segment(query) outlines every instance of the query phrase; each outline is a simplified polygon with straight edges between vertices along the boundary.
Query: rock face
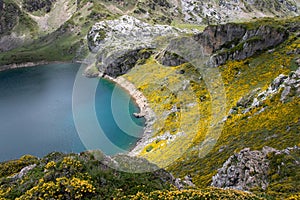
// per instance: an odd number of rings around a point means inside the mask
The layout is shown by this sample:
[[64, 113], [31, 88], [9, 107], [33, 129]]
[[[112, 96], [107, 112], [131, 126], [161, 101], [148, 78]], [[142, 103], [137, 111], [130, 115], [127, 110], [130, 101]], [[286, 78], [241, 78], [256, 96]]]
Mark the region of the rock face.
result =
[[[268, 26], [261, 25], [258, 29], [252, 30], [247, 30], [241, 38], [235, 37], [234, 40], [224, 40], [228, 43], [222, 45], [232, 45], [231, 48], [225, 49], [213, 55], [210, 60], [210, 65], [214, 67], [224, 64], [228, 60], [242, 60], [251, 56], [255, 54], [256, 52], [268, 49], [276, 46], [286, 40], [288, 36], [288, 32], [282, 29]], [[236, 43], [234, 42], [239, 41]]]
[[196, 41], [204, 46], [205, 54], [209, 54], [209, 55], [216, 52], [216, 51], [226, 47], [229, 48], [235, 45], [243, 38], [247, 31], [245, 26], [237, 24], [229, 23], [230, 24], [218, 25], [210, 26], [206, 27], [203, 33], [198, 34], [194, 36], [194, 37]]
[[126, 15], [116, 20], [109, 20], [96, 23], [91, 29], [88, 35], [88, 42], [90, 50], [95, 53], [97, 52], [97, 57], [99, 70], [104, 74], [107, 74], [114, 77], [125, 73], [132, 68], [139, 59], [146, 59], [153, 53], [150, 51], [146, 51], [143, 49], [150, 49], [157, 48], [159, 45], [156, 39], [160, 37], [175, 37], [187, 32], [165, 25], [151, 25], [141, 21], [131, 16]]
[[179, 178], [172, 179], [174, 180], [174, 184], [176, 188], [177, 187], [180, 190], [192, 187], [195, 187], [194, 183], [192, 181], [192, 177], [190, 175], [186, 175], [184, 178], [184, 180], [182, 180]]
[[[169, 26], [157, 25], [152, 26], [133, 17], [125, 15], [116, 20], [103, 21], [94, 25], [91, 29], [88, 35], [88, 42], [90, 50], [95, 53], [97, 52], [98, 68], [103, 74], [107, 74], [114, 77], [124, 74], [133, 67], [139, 59], [147, 59], [154, 51], [140, 51], [144, 49], [153, 49], [163, 46], [163, 42], [171, 41], [168, 47], [159, 53], [157, 60], [164, 65], [169, 66], [177, 66], [188, 60], [168, 51], [168, 49], [176, 49], [176, 45], [180, 45], [185, 42], [186, 37], [177, 37], [187, 32]], [[276, 46], [286, 40], [289, 34], [287, 30], [280, 26], [263, 25], [252, 28], [247, 27], [245, 24], [230, 23], [226, 24], [209, 26], [201, 33], [197, 33], [192, 37], [202, 50], [201, 54], [207, 56], [211, 56], [207, 64], [212, 67], [216, 67], [224, 63], [228, 60], [241, 60], [249, 57], [260, 51]], [[166, 37], [164, 41], [156, 39], [163, 36]], [[298, 30], [299, 26], [295, 25], [295, 30]]]
[[269, 164], [270, 162], [268, 156], [271, 153], [275, 153], [275, 155], [282, 154], [288, 155], [291, 150], [295, 150], [300, 151], [299, 147], [295, 146], [295, 147], [282, 150], [277, 150], [273, 148], [269, 147], [265, 147], [260, 151], [252, 151], [248, 148], [246, 148], [237, 153], [233, 155], [224, 163], [222, 168], [219, 169], [217, 174], [212, 178], [212, 186], [223, 188], [231, 188], [241, 190], [248, 190], [254, 187], [259, 187], [265, 190], [268, 185], [268, 178]]
[[[215, 25], [206, 27], [202, 33], [196, 34], [194, 36], [195, 43], [199, 44], [199, 49], [203, 50], [202, 54], [206, 56], [210, 56], [210, 60], [206, 63], [211, 67], [216, 67], [224, 63], [228, 60], [241, 60], [249, 57], [260, 51], [276, 46], [286, 40], [289, 34], [288, 31], [280, 27], [265, 25], [258, 26], [257, 28], [252, 29], [248, 28], [244, 25], [231, 23], [227, 23], [229, 24]], [[159, 57], [159, 61], [163, 64], [168, 66], [172, 66], [176, 64], [181, 64], [185, 61], [178, 56], [174, 56], [172, 53], [161, 52]], [[167, 52], [169, 48], [170, 49], [174, 49], [174, 46], [179, 45], [184, 42], [185, 38], [180, 38], [176, 41], [172, 41], [166, 49]], [[297, 25], [293, 26], [297, 29]]]
[[168, 51], [168, 49], [161, 51], [156, 58], [160, 63], [166, 66], [177, 66], [187, 62], [189, 62], [183, 58], [175, 53]]
[[183, 13], [185, 22], [189, 22], [202, 24], [217, 23], [222, 23], [236, 20], [237, 19], [241, 20], [250, 19], [256, 17], [277, 16], [291, 16], [299, 14], [299, 6], [295, 1], [279, 0], [240, 0], [231, 0], [227, 1], [221, 0], [213, 1], [203, 0], [205, 1], [189, 0], [181, 0], [182, 13]]

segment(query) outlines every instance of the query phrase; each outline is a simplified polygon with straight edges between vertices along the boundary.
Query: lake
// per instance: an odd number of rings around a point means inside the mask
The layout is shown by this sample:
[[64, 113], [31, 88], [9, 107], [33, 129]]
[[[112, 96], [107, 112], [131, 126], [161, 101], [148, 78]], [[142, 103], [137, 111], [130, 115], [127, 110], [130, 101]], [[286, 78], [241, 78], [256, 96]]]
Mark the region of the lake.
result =
[[[139, 110], [136, 104], [122, 88], [107, 80], [94, 78], [90, 79], [82, 76], [81, 72], [77, 73], [80, 67], [80, 64], [50, 64], [48, 65], [16, 69], [0, 72], [0, 161], [15, 159], [25, 154], [29, 154], [41, 157], [53, 151], [66, 152], [74, 152], [78, 153], [90, 149], [99, 149], [110, 155], [127, 151], [132, 149], [143, 132], [144, 120], [133, 118], [132, 113]], [[94, 85], [96, 91], [91, 91], [92, 95], [87, 98], [85, 92], [90, 91], [90, 85]], [[73, 92], [75, 78], [80, 87], [80, 91]]]

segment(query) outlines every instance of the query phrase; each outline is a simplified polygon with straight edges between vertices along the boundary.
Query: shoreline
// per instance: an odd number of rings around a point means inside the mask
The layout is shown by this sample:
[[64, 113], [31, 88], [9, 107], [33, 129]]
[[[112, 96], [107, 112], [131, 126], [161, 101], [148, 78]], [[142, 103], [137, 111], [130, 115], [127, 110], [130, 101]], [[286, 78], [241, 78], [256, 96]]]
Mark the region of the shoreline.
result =
[[134, 116], [137, 117], [144, 117], [145, 119], [145, 125], [144, 129], [143, 134], [136, 144], [135, 147], [128, 152], [127, 155], [132, 156], [136, 156], [142, 151], [145, 146], [145, 144], [152, 135], [153, 129], [152, 131], [152, 126], [156, 118], [155, 115], [154, 111], [149, 106], [147, 98], [136, 88], [134, 84], [124, 78], [124, 77], [120, 76], [116, 78], [106, 75], [102, 76], [100, 73], [98, 77], [103, 78], [109, 80], [113, 82], [122, 88], [129, 93], [129, 94], [134, 100], [138, 106], [140, 110], [141, 111]]
[[[137, 113], [133, 113], [135, 117], [145, 117], [145, 125], [144, 129], [143, 134], [139, 139], [133, 149], [131, 149], [126, 155], [133, 156], [137, 156], [144, 148], [146, 143], [151, 136], [152, 130], [152, 126], [156, 118], [154, 111], [150, 107], [147, 99], [135, 86], [135, 85], [121, 76], [115, 78], [99, 73], [98, 76], [93, 76], [103, 78], [109, 80], [113, 82], [125, 90], [132, 97], [139, 108], [141, 112]], [[0, 72], [13, 69], [30, 67], [34, 67], [40, 65], [55, 64], [59, 64], [72, 63], [72, 61], [41, 61], [39, 62], [29, 62], [17, 64], [16, 63], [5, 65], [0, 66]], [[74, 63], [80, 63], [79, 61]]]
[[34, 67], [39, 65], [56, 64], [61, 64], [72, 63], [72, 61], [40, 61], [38, 62], [28, 62], [17, 64], [16, 63], [5, 65], [0, 66], [0, 72], [8, 70], [21, 68]]

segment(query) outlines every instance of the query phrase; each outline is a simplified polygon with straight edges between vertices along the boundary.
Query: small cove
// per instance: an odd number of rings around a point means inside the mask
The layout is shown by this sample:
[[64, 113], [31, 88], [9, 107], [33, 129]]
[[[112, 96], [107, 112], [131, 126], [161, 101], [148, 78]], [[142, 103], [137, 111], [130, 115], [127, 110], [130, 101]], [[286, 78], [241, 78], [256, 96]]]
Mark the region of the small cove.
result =
[[[72, 93], [75, 77], [80, 66], [77, 64], [51, 64], [48, 65], [16, 69], [0, 72], [0, 161], [15, 159], [25, 154], [29, 154], [41, 157], [53, 151], [68, 152], [81, 152], [87, 150], [81, 140], [75, 127], [72, 110]], [[130, 116], [134, 112], [138, 112], [138, 107], [132, 99], [128, 101], [129, 95], [122, 89], [111, 82], [103, 79], [95, 80], [86, 78], [86, 81], [98, 81], [97, 89], [95, 94], [95, 98], [90, 100], [87, 104], [95, 104], [95, 112], [100, 125], [111, 142], [120, 148], [126, 150], [133, 148], [139, 137], [142, 135], [144, 122], [143, 119], [137, 119]], [[128, 127], [126, 129], [133, 132], [129, 135], [120, 128], [114, 119], [116, 114], [112, 113], [111, 105], [113, 92], [117, 96], [118, 114], [125, 118], [129, 118], [141, 128], [139, 129]], [[110, 155], [120, 152], [113, 152], [105, 147], [99, 140], [94, 142], [100, 145], [94, 147], [100, 149]], [[86, 113], [85, 118], [89, 119], [89, 113]]]

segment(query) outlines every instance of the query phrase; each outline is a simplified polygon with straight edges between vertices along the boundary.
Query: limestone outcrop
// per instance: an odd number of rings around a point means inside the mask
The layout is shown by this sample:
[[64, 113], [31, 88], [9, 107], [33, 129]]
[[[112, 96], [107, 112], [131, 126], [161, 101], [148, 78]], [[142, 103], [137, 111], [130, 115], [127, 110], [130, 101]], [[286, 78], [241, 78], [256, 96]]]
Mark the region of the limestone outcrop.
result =
[[292, 98], [300, 98], [300, 67], [295, 71], [293, 71], [288, 75], [281, 74], [273, 80], [269, 87], [266, 90], [262, 91], [258, 88], [252, 91], [247, 95], [239, 99], [235, 107], [229, 110], [229, 116], [238, 112], [245, 114], [252, 110], [252, 109], [262, 107], [258, 112], [259, 113], [263, 112], [266, 108], [263, 105], [266, 100], [271, 98], [275, 95], [279, 93], [280, 95], [280, 101], [284, 103], [288, 101]]
[[[300, 151], [300, 148], [296, 146], [287, 148], [283, 150], [279, 150], [265, 146], [261, 151], [255, 150], [251, 151], [250, 148], [246, 148], [237, 153], [233, 155], [223, 164], [222, 168], [218, 169], [218, 173], [214, 176], [213, 176], [211, 185], [216, 187], [237, 189], [240, 190], [248, 190], [254, 187], [259, 187], [265, 190], [268, 186], [268, 173], [270, 169], [270, 159], [272, 159], [272, 154], [277, 155], [290, 155], [290, 151]], [[284, 165], [284, 163], [281, 164]]]
[[[278, 45], [287, 39], [289, 31], [279, 26], [262, 25], [255, 28], [250, 28], [244, 25], [240, 24], [228, 23], [230, 24], [215, 25], [206, 27], [202, 33], [195, 34], [193, 38], [203, 52], [202, 51], [203, 56], [210, 56], [210, 60], [206, 64], [211, 67], [216, 67], [223, 64], [228, 60], [241, 60], [253, 56], [255, 53], [269, 49]], [[160, 54], [158, 59], [163, 65], [172, 66], [184, 63], [186, 59], [172, 54], [172, 52], [165, 52], [169, 49], [175, 49], [176, 46], [180, 46], [187, 39], [183, 37], [172, 40], [168, 47], [162, 52]], [[297, 23], [291, 26], [298, 30]], [[190, 51], [190, 55], [194, 53]], [[198, 54], [200, 52], [194, 52]]]
[[[224, 64], [228, 60], [242, 60], [252, 56], [259, 51], [263, 51], [276, 46], [286, 40], [289, 35], [287, 31], [279, 27], [275, 27], [262, 25], [255, 29], [251, 30], [247, 30], [242, 36], [238, 35], [236, 37], [232, 37], [225, 38], [224, 42], [222, 46], [217, 45], [213, 47], [221, 51], [214, 53], [211, 57], [209, 62], [210, 66], [215, 67]], [[226, 31], [225, 27], [225, 34], [226, 32], [230, 33], [231, 32], [230, 28]], [[238, 33], [243, 33], [240, 31], [240, 27], [237, 27]], [[223, 47], [225, 49], [219, 49]]]
[[[97, 65], [101, 73], [114, 77], [124, 74], [133, 67], [138, 60], [147, 58], [153, 53], [150, 51], [145, 51], [145, 49], [154, 49], [161, 45], [170, 38], [179, 36], [180, 34], [184, 34], [188, 32], [166, 25], [151, 25], [135, 18], [131, 16], [124, 15], [120, 18], [115, 20], [108, 20], [97, 23], [92, 27], [88, 35], [88, 41], [89, 47], [92, 52], [97, 53]], [[159, 39], [164, 38], [163, 41]]]

